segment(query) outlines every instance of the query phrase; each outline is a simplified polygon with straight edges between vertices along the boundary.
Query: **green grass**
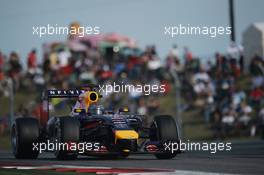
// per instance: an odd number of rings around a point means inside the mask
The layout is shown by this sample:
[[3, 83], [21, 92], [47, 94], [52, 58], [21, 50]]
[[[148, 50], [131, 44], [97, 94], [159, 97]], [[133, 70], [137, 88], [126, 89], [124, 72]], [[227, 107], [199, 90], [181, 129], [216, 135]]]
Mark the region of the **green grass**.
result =
[[0, 136], [0, 150], [7, 150], [11, 148], [11, 146], [10, 135], [7, 133], [3, 134], [5, 135]]
[[[186, 111], [181, 112], [183, 127], [183, 135], [185, 140], [202, 140], [211, 139], [212, 137], [212, 131], [209, 129], [208, 125], [206, 125], [202, 116], [200, 113], [200, 109], [194, 108], [194, 109]], [[160, 97], [161, 111], [161, 113], [170, 115], [174, 117], [176, 117], [176, 115], [175, 92], [172, 92], [166, 96], [164, 96]], [[181, 104], [182, 104], [186, 103], [184, 99], [181, 99]]]
[[[15, 103], [14, 110], [17, 111], [18, 111], [20, 105], [29, 106], [31, 104], [37, 102], [35, 101], [36, 97], [36, 94], [34, 93], [19, 92], [15, 94], [14, 99], [14, 105]], [[9, 97], [2, 97], [4, 96], [0, 97], [0, 117], [4, 115], [5, 115], [9, 114], [10, 108], [10, 101]]]
[[183, 132], [185, 140], [205, 140], [212, 139], [212, 132], [209, 127], [209, 125], [205, 123], [200, 113], [200, 109], [192, 109], [194, 110], [189, 110], [182, 113], [183, 119]]

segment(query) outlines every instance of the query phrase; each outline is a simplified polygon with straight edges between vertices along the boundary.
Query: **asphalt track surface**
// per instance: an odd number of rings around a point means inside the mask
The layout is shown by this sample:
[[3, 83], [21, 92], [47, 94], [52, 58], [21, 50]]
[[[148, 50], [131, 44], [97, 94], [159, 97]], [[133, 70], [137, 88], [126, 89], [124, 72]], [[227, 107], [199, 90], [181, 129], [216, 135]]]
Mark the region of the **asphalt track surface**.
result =
[[171, 160], [157, 160], [154, 156], [150, 155], [132, 155], [125, 159], [112, 160], [95, 157], [89, 157], [79, 156], [77, 160], [71, 161], [59, 161], [55, 159], [53, 154], [49, 153], [41, 154], [37, 160], [20, 160], [14, 159], [13, 155], [8, 151], [0, 151], [0, 165], [20, 165], [18, 164], [27, 165], [67, 165], [90, 166], [100, 166], [104, 167], [125, 168], [154, 168], [163, 169], [184, 170], [208, 172], [224, 173], [239, 174], [264, 174], [264, 141], [258, 140], [253, 141], [244, 141], [232, 143], [232, 150], [229, 152], [224, 152], [213, 154], [206, 152], [188, 152], [177, 155], [177, 157]]

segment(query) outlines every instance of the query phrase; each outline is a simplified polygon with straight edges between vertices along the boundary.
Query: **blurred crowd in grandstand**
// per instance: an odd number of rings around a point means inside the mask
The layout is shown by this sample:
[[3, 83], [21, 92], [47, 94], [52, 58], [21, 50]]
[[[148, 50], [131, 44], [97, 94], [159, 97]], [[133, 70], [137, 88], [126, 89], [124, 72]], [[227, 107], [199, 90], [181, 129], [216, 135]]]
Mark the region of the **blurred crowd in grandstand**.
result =
[[[1, 96], [9, 97], [9, 93], [7, 79], [11, 78], [13, 81], [15, 93], [19, 92], [28, 93], [37, 92], [40, 98], [42, 90], [49, 88], [60, 88], [64, 89], [75, 88], [87, 83], [100, 84], [105, 84], [115, 82], [134, 84], [165, 84], [166, 89], [166, 93], [173, 93], [173, 79], [171, 73], [176, 72], [181, 82], [181, 90], [182, 98], [185, 104], [181, 106], [183, 112], [194, 109], [199, 109], [200, 113], [193, 117], [204, 116], [204, 122], [210, 126], [213, 131], [215, 138], [222, 138], [226, 136], [234, 134], [254, 136], [260, 132], [264, 124], [264, 59], [256, 55], [251, 61], [249, 68], [245, 70], [243, 51], [239, 49], [239, 53], [231, 52], [227, 54], [216, 53], [214, 57], [203, 62], [198, 58], [194, 57], [187, 47], [184, 48], [183, 54], [181, 54], [177, 45], [173, 46], [165, 59], [161, 59], [157, 54], [155, 46], [147, 46], [145, 50], [134, 47], [123, 47], [118, 40], [128, 40], [121, 37], [116, 34], [112, 34], [104, 44], [99, 46], [87, 41], [81, 40], [72, 42], [70, 45], [65, 43], [57, 43], [45, 44], [43, 47], [43, 58], [37, 58], [36, 50], [34, 49], [28, 54], [26, 66], [21, 66], [23, 65], [19, 54], [12, 52], [8, 55], [0, 52], [0, 92]], [[105, 98], [107, 108], [112, 109], [125, 105], [129, 105], [130, 111], [151, 116], [162, 111], [160, 105], [159, 96], [164, 96], [164, 94], [153, 94], [146, 96], [137, 92], [131, 92], [127, 95], [113, 93]], [[36, 112], [39, 101], [35, 105], [36, 108], [29, 109], [22, 103], [16, 115], [29, 115]], [[0, 132], [3, 132], [6, 123], [3, 117], [1, 117]], [[54, 107], [61, 106], [57, 100], [52, 103]]]

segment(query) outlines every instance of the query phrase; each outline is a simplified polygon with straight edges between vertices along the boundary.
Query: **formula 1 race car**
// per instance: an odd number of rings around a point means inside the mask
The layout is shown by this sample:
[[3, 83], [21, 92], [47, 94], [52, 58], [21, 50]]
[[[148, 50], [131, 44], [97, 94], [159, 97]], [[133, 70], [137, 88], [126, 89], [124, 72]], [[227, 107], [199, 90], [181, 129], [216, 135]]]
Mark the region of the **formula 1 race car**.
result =
[[[13, 153], [16, 158], [23, 158], [34, 159], [38, 157], [40, 150], [35, 148], [41, 143], [53, 143], [53, 151], [56, 157], [61, 160], [70, 159], [76, 159], [78, 155], [109, 156], [111, 158], [126, 157], [134, 153], [148, 153], [153, 154], [159, 159], [170, 159], [176, 156], [177, 152], [172, 152], [164, 148], [164, 143], [169, 142], [179, 142], [179, 138], [176, 123], [172, 117], [167, 115], [163, 115], [155, 116], [151, 126], [147, 127], [143, 127], [142, 115], [130, 114], [128, 108], [122, 108], [117, 112], [103, 110], [101, 106], [95, 104], [101, 96], [96, 90], [85, 92], [82, 90], [47, 90], [44, 96], [47, 102], [52, 98], [78, 98], [80, 94], [84, 93], [87, 104], [95, 107], [88, 110], [82, 109], [74, 109], [74, 115], [62, 116], [49, 116], [48, 120], [44, 126], [40, 126], [39, 121], [35, 118], [26, 117], [24, 118], [18, 118], [13, 122], [11, 134], [11, 141]], [[90, 143], [89, 148], [81, 152], [79, 143]], [[54, 145], [62, 144], [66, 145], [66, 149], [54, 149]]]

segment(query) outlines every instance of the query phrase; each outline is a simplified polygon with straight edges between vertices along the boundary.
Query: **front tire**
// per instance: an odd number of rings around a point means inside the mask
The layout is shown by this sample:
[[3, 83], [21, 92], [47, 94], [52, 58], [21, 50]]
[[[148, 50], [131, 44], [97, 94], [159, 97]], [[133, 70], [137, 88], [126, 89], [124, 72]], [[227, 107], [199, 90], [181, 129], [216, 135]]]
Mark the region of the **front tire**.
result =
[[[157, 141], [163, 144], [163, 143], [168, 142], [179, 142], [178, 132], [176, 123], [172, 117], [168, 115], [161, 115], [159, 116], [155, 116], [154, 120], [151, 126], [150, 139], [152, 141]], [[161, 150], [164, 152], [160, 153], [157, 153], [155, 154], [156, 158], [161, 159], [171, 159], [175, 157], [177, 153], [172, 153], [169, 151]]]
[[11, 133], [11, 141], [12, 149], [14, 156], [18, 159], [35, 159], [37, 158], [39, 154], [39, 150], [37, 150], [33, 147], [33, 143], [36, 144], [38, 143], [39, 135], [39, 124], [37, 119], [33, 118], [17, 118], [12, 126]]
[[[59, 116], [58, 121], [55, 127], [55, 141], [56, 139], [57, 143], [67, 144], [76, 143], [76, 145], [79, 141], [80, 131], [79, 132], [80, 125], [79, 121], [75, 118], [71, 117], [60, 117]], [[78, 154], [78, 150], [70, 151], [72, 150], [66, 150], [58, 149], [60, 150], [55, 150], [55, 155], [57, 159], [62, 160], [73, 160], [77, 158]]]

